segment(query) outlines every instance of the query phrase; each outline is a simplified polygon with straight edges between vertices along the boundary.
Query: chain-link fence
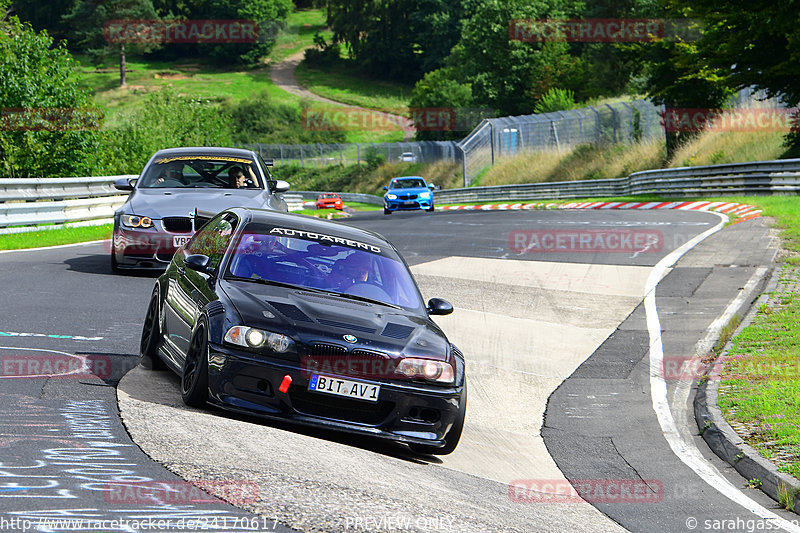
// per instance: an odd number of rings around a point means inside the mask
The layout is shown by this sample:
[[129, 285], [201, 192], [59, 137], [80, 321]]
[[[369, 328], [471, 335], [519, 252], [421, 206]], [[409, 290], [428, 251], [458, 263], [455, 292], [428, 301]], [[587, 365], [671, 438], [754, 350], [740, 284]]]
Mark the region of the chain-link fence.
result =
[[549, 149], [558, 150], [583, 144], [632, 142], [655, 137], [664, 139], [664, 134], [660, 121], [660, 108], [645, 100], [630, 101], [549, 113], [486, 119], [467, 137], [459, 143], [465, 154], [462, 163], [465, 187], [483, 170], [494, 164], [497, 159], [514, 156], [528, 151]]
[[431, 163], [442, 161], [453, 163], [460, 163], [461, 155], [458, 145], [453, 141], [421, 141], [415, 142], [336, 144], [285, 145], [281, 144], [248, 144], [243, 147], [257, 151], [264, 159], [271, 158], [275, 165], [286, 164], [295, 164], [305, 167], [317, 167], [335, 164], [350, 165], [369, 162], [380, 158], [388, 162], [412, 162]]

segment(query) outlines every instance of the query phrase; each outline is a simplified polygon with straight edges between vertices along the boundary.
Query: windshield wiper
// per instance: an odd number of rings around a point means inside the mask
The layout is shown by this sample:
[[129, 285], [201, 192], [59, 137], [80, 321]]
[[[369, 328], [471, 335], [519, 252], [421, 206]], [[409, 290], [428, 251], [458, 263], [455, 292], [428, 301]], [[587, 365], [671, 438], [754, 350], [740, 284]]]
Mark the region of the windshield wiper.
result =
[[226, 280], [230, 280], [250, 282], [254, 282], [269, 285], [284, 287], [293, 289], [306, 290], [316, 290], [306, 287], [289, 283], [276, 281], [260, 278], [251, 278], [229, 274], [225, 278]]
[[366, 297], [360, 296], [345, 293], [331, 292], [326, 293], [337, 297], [370, 303], [387, 306], [398, 309], [402, 309], [401, 307], [395, 304], [390, 303]]

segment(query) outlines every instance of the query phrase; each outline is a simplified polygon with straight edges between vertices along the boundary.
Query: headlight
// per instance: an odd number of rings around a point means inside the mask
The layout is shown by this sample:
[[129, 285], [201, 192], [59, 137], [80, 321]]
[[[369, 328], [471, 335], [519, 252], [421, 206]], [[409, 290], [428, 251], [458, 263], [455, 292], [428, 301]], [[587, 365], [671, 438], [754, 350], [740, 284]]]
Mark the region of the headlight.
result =
[[424, 199], [430, 199], [431, 197], [431, 193], [429, 192], [422, 192], [419, 194], [419, 198]]
[[153, 223], [151, 218], [134, 215], [123, 215], [121, 218], [122, 225], [127, 227], [134, 228], [149, 228], [153, 227]]
[[454, 371], [453, 366], [445, 362], [426, 359], [414, 358], [404, 358], [398, 365], [395, 372], [404, 376], [410, 379], [421, 379], [441, 383], [450, 384], [454, 383]]
[[224, 338], [225, 342], [249, 348], [261, 348], [266, 346], [276, 353], [285, 353], [294, 348], [294, 341], [288, 336], [281, 334], [262, 330], [245, 326], [234, 326], [228, 330]]
[[395, 200], [397, 199], [397, 195], [391, 193], [387, 193], [389, 194], [386, 194], [386, 198], [390, 200]]

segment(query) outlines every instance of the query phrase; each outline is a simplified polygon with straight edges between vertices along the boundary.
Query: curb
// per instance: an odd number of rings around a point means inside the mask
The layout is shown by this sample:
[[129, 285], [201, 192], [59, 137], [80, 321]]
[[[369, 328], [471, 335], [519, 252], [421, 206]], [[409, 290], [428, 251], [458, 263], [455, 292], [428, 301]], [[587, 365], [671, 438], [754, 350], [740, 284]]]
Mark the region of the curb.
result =
[[755, 206], [747, 204], [701, 201], [684, 201], [680, 202], [574, 202], [565, 204], [551, 203], [529, 203], [473, 205], [445, 206], [435, 208], [442, 211], [455, 210], [520, 210], [543, 209], [641, 209], [645, 210], [666, 209], [712, 211], [736, 216], [739, 222], [760, 216], [762, 210], [757, 210]]
[[[693, 404], [695, 419], [701, 436], [715, 454], [730, 465], [747, 480], [757, 479], [761, 481], [760, 490], [778, 502], [780, 489], [787, 489], [793, 493], [794, 507], [795, 513], [800, 514], [800, 482], [791, 476], [778, 471], [776, 466], [743, 441], [724, 418], [717, 404], [720, 379], [711, 379], [700, 382], [697, 388]], [[776, 287], [781, 268], [774, 268], [763, 294], [752, 304], [746, 316], [731, 338], [737, 336], [743, 328], [751, 323], [761, 304], [769, 300], [768, 293]], [[712, 368], [722, 363], [726, 356], [730, 340], [723, 351], [713, 364]]]

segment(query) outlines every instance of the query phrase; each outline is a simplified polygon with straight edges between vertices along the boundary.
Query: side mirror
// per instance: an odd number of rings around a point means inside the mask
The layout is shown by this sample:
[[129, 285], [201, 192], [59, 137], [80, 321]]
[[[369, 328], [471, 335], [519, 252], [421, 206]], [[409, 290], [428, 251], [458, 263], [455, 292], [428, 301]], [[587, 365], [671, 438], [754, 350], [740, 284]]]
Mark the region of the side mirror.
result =
[[436, 188], [436, 187], [433, 183], [429, 183], [428, 186], [429, 189], [431, 190], [435, 190]]
[[133, 180], [126, 178], [120, 178], [114, 181], [114, 186], [115, 188], [122, 191], [133, 191], [134, 187], [135, 180]]
[[186, 256], [184, 263], [189, 269], [203, 273], [210, 274], [211, 270], [209, 267], [210, 262], [210, 258], [208, 256], [200, 254], [193, 254]]
[[382, 190], [387, 191], [388, 191], [388, 186], [384, 186], [383, 185]]
[[273, 190], [272, 192], [277, 193], [281, 193], [286, 192], [290, 190], [290, 184], [287, 182], [283, 180], [277, 180], [274, 185]]
[[428, 313], [431, 315], [445, 315], [449, 314], [453, 312], [453, 306], [448, 301], [438, 298], [431, 298], [428, 303]]

